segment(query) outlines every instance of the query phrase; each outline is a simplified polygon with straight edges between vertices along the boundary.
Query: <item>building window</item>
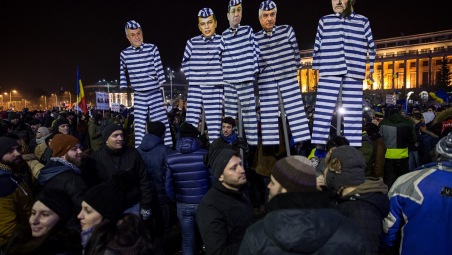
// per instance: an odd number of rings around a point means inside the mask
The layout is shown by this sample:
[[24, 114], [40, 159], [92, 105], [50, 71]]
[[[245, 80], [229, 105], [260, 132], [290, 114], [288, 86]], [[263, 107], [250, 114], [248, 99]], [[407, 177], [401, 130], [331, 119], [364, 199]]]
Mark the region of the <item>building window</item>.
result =
[[415, 68], [416, 66], [416, 62], [411, 62], [410, 65], [411, 68]]
[[406, 55], [406, 51], [399, 51], [398, 53], [397, 51], [397, 56], [402, 56]]
[[390, 43], [386, 43], [388, 44], [385, 46], [389, 47], [393, 47], [396, 46], [396, 43], [394, 42]]
[[397, 44], [400, 46], [403, 46], [408, 44], [408, 42], [406, 41], [401, 41]]
[[386, 52], [386, 57], [394, 57], [394, 53], [392, 52], [388, 52], [387, 54]]
[[422, 64], [422, 66], [427, 67], [429, 66], [429, 62], [427, 61], [423, 61]]
[[440, 59], [435, 61], [436, 65], [441, 65], [442, 64], [442, 60]]
[[419, 43], [419, 39], [414, 39], [416, 40], [410, 40], [410, 44], [418, 44]]
[[378, 71], [381, 71], [382, 69], [382, 65], [378, 65], [377, 68]]
[[424, 38], [420, 41], [423, 43], [427, 43], [432, 41], [432, 39], [430, 38]]
[[409, 53], [409, 55], [415, 55], [419, 52], [416, 50], [410, 50]]
[[399, 63], [398, 67], [400, 68], [404, 68], [405, 66], [405, 64], [403, 63]]
[[426, 48], [428, 49], [421, 49], [421, 54], [424, 54], [429, 53], [430, 49]]

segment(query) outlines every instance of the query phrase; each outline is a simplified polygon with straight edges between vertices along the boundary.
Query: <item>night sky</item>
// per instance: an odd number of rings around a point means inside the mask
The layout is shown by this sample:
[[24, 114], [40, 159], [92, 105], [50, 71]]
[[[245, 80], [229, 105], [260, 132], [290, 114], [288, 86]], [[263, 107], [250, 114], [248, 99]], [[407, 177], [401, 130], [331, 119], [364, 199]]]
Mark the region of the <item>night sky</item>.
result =
[[[197, 12], [204, 7], [211, 7], [216, 14], [218, 21], [217, 33], [221, 34], [229, 25], [226, 16], [228, 0], [196, 0], [100, 1], [67, 1], [63, 0], [58, 2], [50, 1], [1, 1], [0, 6], [0, 22], [1, 26], [0, 49], [0, 92], [16, 89], [24, 96], [29, 92], [41, 89], [48, 93], [59, 93], [61, 88], [75, 92], [76, 68], [80, 66], [82, 80], [84, 85], [94, 84], [100, 79], [114, 80], [119, 78], [119, 52], [129, 45], [124, 32], [124, 25], [129, 19], [134, 19], [140, 23], [143, 29], [145, 42], [156, 44], [159, 49], [164, 68], [180, 69], [182, 56], [187, 39], [200, 34], [197, 25]], [[452, 29], [452, 0], [411, 1], [405, 0], [357, 0], [355, 7], [356, 12], [369, 18], [375, 39], [382, 39], [390, 37]], [[277, 25], [288, 24], [294, 27], [300, 49], [312, 49], [318, 20], [321, 16], [332, 13], [331, 1], [323, 0], [275, 0], [278, 7]], [[261, 29], [257, 16], [260, 0], [244, 0], [244, 10], [242, 24], [252, 26], [255, 32]], [[176, 82], [182, 80], [182, 73], [176, 73]]]

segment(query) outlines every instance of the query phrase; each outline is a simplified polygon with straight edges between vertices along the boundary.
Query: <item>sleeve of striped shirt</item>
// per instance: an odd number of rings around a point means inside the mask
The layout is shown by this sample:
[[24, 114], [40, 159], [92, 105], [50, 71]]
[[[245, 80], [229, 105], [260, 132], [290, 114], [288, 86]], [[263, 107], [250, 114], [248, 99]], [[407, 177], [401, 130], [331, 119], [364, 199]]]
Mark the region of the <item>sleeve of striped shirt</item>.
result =
[[371, 74], [374, 73], [374, 66], [376, 51], [374, 42], [371, 29], [369, 20], [368, 19], [364, 26], [365, 31], [365, 35], [367, 39], [368, 43], [369, 61], [370, 68], [370, 72]]
[[317, 29], [315, 40], [313, 55], [313, 58], [312, 69], [317, 70], [321, 69], [320, 68], [320, 57], [321, 52], [320, 51], [322, 42], [323, 30], [323, 19], [320, 19], [319, 22]]
[[165, 81], [165, 76], [162, 64], [160, 55], [157, 46], [155, 46], [154, 57], [153, 56], [154, 62], [154, 67], [157, 73], [158, 79], [159, 84], [163, 84], [166, 80]]
[[258, 43], [255, 39], [254, 31], [250, 27], [250, 32], [249, 37], [251, 42], [253, 46], [254, 58], [254, 74], [256, 74], [259, 72], [258, 63], [259, 56], [260, 52]]
[[190, 79], [190, 60], [192, 52], [192, 45], [190, 40], [188, 40], [185, 48], [183, 57], [182, 62], [182, 69], [187, 80], [188, 82]]
[[288, 37], [291, 47], [293, 50], [294, 59], [296, 63], [296, 67], [297, 69], [301, 69], [301, 62], [299, 49], [295, 33], [292, 27], [290, 26], [289, 25], [288, 36]]
[[127, 81], [125, 73], [126, 65], [122, 54], [120, 54], [120, 89], [128, 88], [127, 87]]

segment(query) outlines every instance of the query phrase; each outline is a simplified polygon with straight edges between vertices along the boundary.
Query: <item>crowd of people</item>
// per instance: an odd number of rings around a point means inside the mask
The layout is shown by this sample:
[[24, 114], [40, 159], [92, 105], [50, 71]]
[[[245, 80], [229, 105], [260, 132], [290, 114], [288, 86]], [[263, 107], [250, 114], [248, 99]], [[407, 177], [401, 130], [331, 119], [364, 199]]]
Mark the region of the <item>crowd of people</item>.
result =
[[[332, 0], [334, 14], [324, 16], [319, 22], [313, 65], [321, 73], [315, 107], [304, 106], [294, 73], [300, 66], [298, 47], [293, 29], [290, 25], [276, 26], [277, 6], [272, 0], [264, 0], [259, 7], [259, 19], [263, 30], [255, 34], [249, 26], [240, 25], [242, 10], [241, 0], [229, 0], [227, 16], [230, 26], [221, 36], [215, 33], [216, 16], [209, 7], [198, 12], [198, 25], [202, 35], [187, 40], [182, 65], [189, 84], [187, 103], [181, 99], [172, 109], [165, 109], [158, 86], [165, 81], [156, 45], [144, 43], [140, 24], [132, 19], [126, 23], [125, 32], [131, 46], [121, 51], [120, 88], [131, 85], [135, 96], [134, 107], [116, 112], [91, 110], [89, 114], [66, 110], [0, 111], [0, 254], [185, 254], [417, 254], [451, 254], [452, 235], [448, 228], [452, 222], [452, 108], [415, 106], [404, 109], [397, 105], [374, 105], [371, 110], [363, 110], [361, 97], [367, 57], [373, 63], [375, 47], [367, 18], [354, 12], [354, 0]], [[351, 111], [336, 115], [337, 105], [343, 103]], [[348, 32], [350, 36], [341, 39], [334, 27]], [[355, 54], [342, 54], [350, 45], [354, 45]], [[290, 142], [283, 146], [284, 135]], [[259, 91], [255, 94], [255, 82]]]

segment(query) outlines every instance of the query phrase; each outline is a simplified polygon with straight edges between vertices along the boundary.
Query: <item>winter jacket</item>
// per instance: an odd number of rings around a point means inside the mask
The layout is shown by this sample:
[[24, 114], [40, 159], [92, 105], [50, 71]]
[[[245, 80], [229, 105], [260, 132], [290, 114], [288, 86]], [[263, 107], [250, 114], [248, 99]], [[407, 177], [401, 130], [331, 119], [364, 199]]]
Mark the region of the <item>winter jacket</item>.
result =
[[142, 142], [137, 149], [144, 161], [147, 168], [148, 173], [153, 183], [158, 196], [158, 198], [160, 205], [164, 205], [170, 203], [170, 201], [166, 193], [165, 188], [166, 162], [167, 155], [173, 153], [170, 147], [164, 144], [163, 138], [150, 134], [146, 134], [143, 138]]
[[391, 188], [388, 195], [390, 200], [390, 212], [384, 220], [384, 244], [389, 247], [393, 246], [397, 246], [396, 242], [401, 235], [400, 255], [407, 255], [442, 254], [452, 254], [452, 233], [451, 229], [452, 223], [452, 162], [448, 161], [442, 161], [428, 164], [421, 167], [412, 172], [406, 174], [399, 177]]
[[0, 250], [9, 240], [12, 236], [14, 231], [20, 229], [28, 229], [29, 225], [28, 221], [30, 214], [33, 201], [32, 193], [30, 188], [24, 180], [18, 176], [14, 175], [10, 167], [0, 163]]
[[200, 233], [205, 245], [207, 255], [236, 255], [238, 251], [246, 230], [253, 222], [253, 209], [249, 199], [243, 192], [232, 190], [225, 187], [219, 181], [215, 181], [212, 187], [205, 195], [198, 207], [196, 215], [196, 221], [198, 225]]
[[96, 151], [102, 148], [103, 141], [102, 138], [102, 134], [99, 127], [94, 121], [90, 119], [88, 123], [88, 132], [90, 144], [92, 151]]
[[182, 137], [177, 140], [176, 145], [176, 152], [168, 156], [167, 160], [166, 181], [166, 190], [170, 199], [178, 203], [195, 204], [199, 204], [211, 186], [210, 181], [210, 172], [203, 163], [203, 157], [207, 154], [207, 150], [202, 148], [200, 141], [196, 138], [188, 137]]
[[393, 113], [386, 118], [381, 122], [379, 126], [381, 135], [384, 142], [387, 148], [385, 158], [392, 159], [399, 159], [408, 158], [408, 148], [416, 143], [416, 136], [413, 123], [408, 120], [398, 113]]
[[50, 190], [52, 189], [61, 190], [67, 193], [71, 199], [74, 207], [73, 212], [73, 216], [70, 220], [70, 225], [79, 226], [79, 222], [76, 217], [81, 209], [81, 204], [83, 199], [83, 195], [87, 189], [87, 185], [82, 178], [80, 169], [74, 165], [58, 157], [52, 157], [47, 165], [41, 169], [40, 173], [36, 181], [34, 189], [35, 195], [39, 193], [43, 190]]
[[105, 182], [117, 177], [127, 181], [130, 185], [130, 189], [127, 195], [128, 207], [130, 207], [140, 202], [141, 207], [147, 210], [152, 208], [153, 204], [153, 184], [147, 172], [145, 164], [139, 152], [134, 148], [126, 146], [119, 150], [112, 150], [104, 144], [101, 149], [92, 153], [91, 156], [94, 160], [96, 167], [89, 169], [97, 172], [97, 177], [100, 182]]
[[313, 254], [358, 255], [366, 254], [359, 228], [354, 221], [342, 215], [336, 210], [330, 207], [328, 192], [316, 192], [304, 193], [291, 192], [275, 195], [268, 204], [269, 212], [263, 219], [248, 228], [240, 248], [239, 255], [246, 255], [250, 254], [259, 255]]
[[388, 188], [383, 182], [383, 178], [370, 178], [360, 185], [353, 191], [343, 196], [338, 198], [336, 209], [345, 216], [353, 220], [357, 223], [361, 230], [366, 247], [366, 254], [378, 254], [378, 251], [383, 233], [382, 222], [389, 212], [389, 200], [387, 196]]

